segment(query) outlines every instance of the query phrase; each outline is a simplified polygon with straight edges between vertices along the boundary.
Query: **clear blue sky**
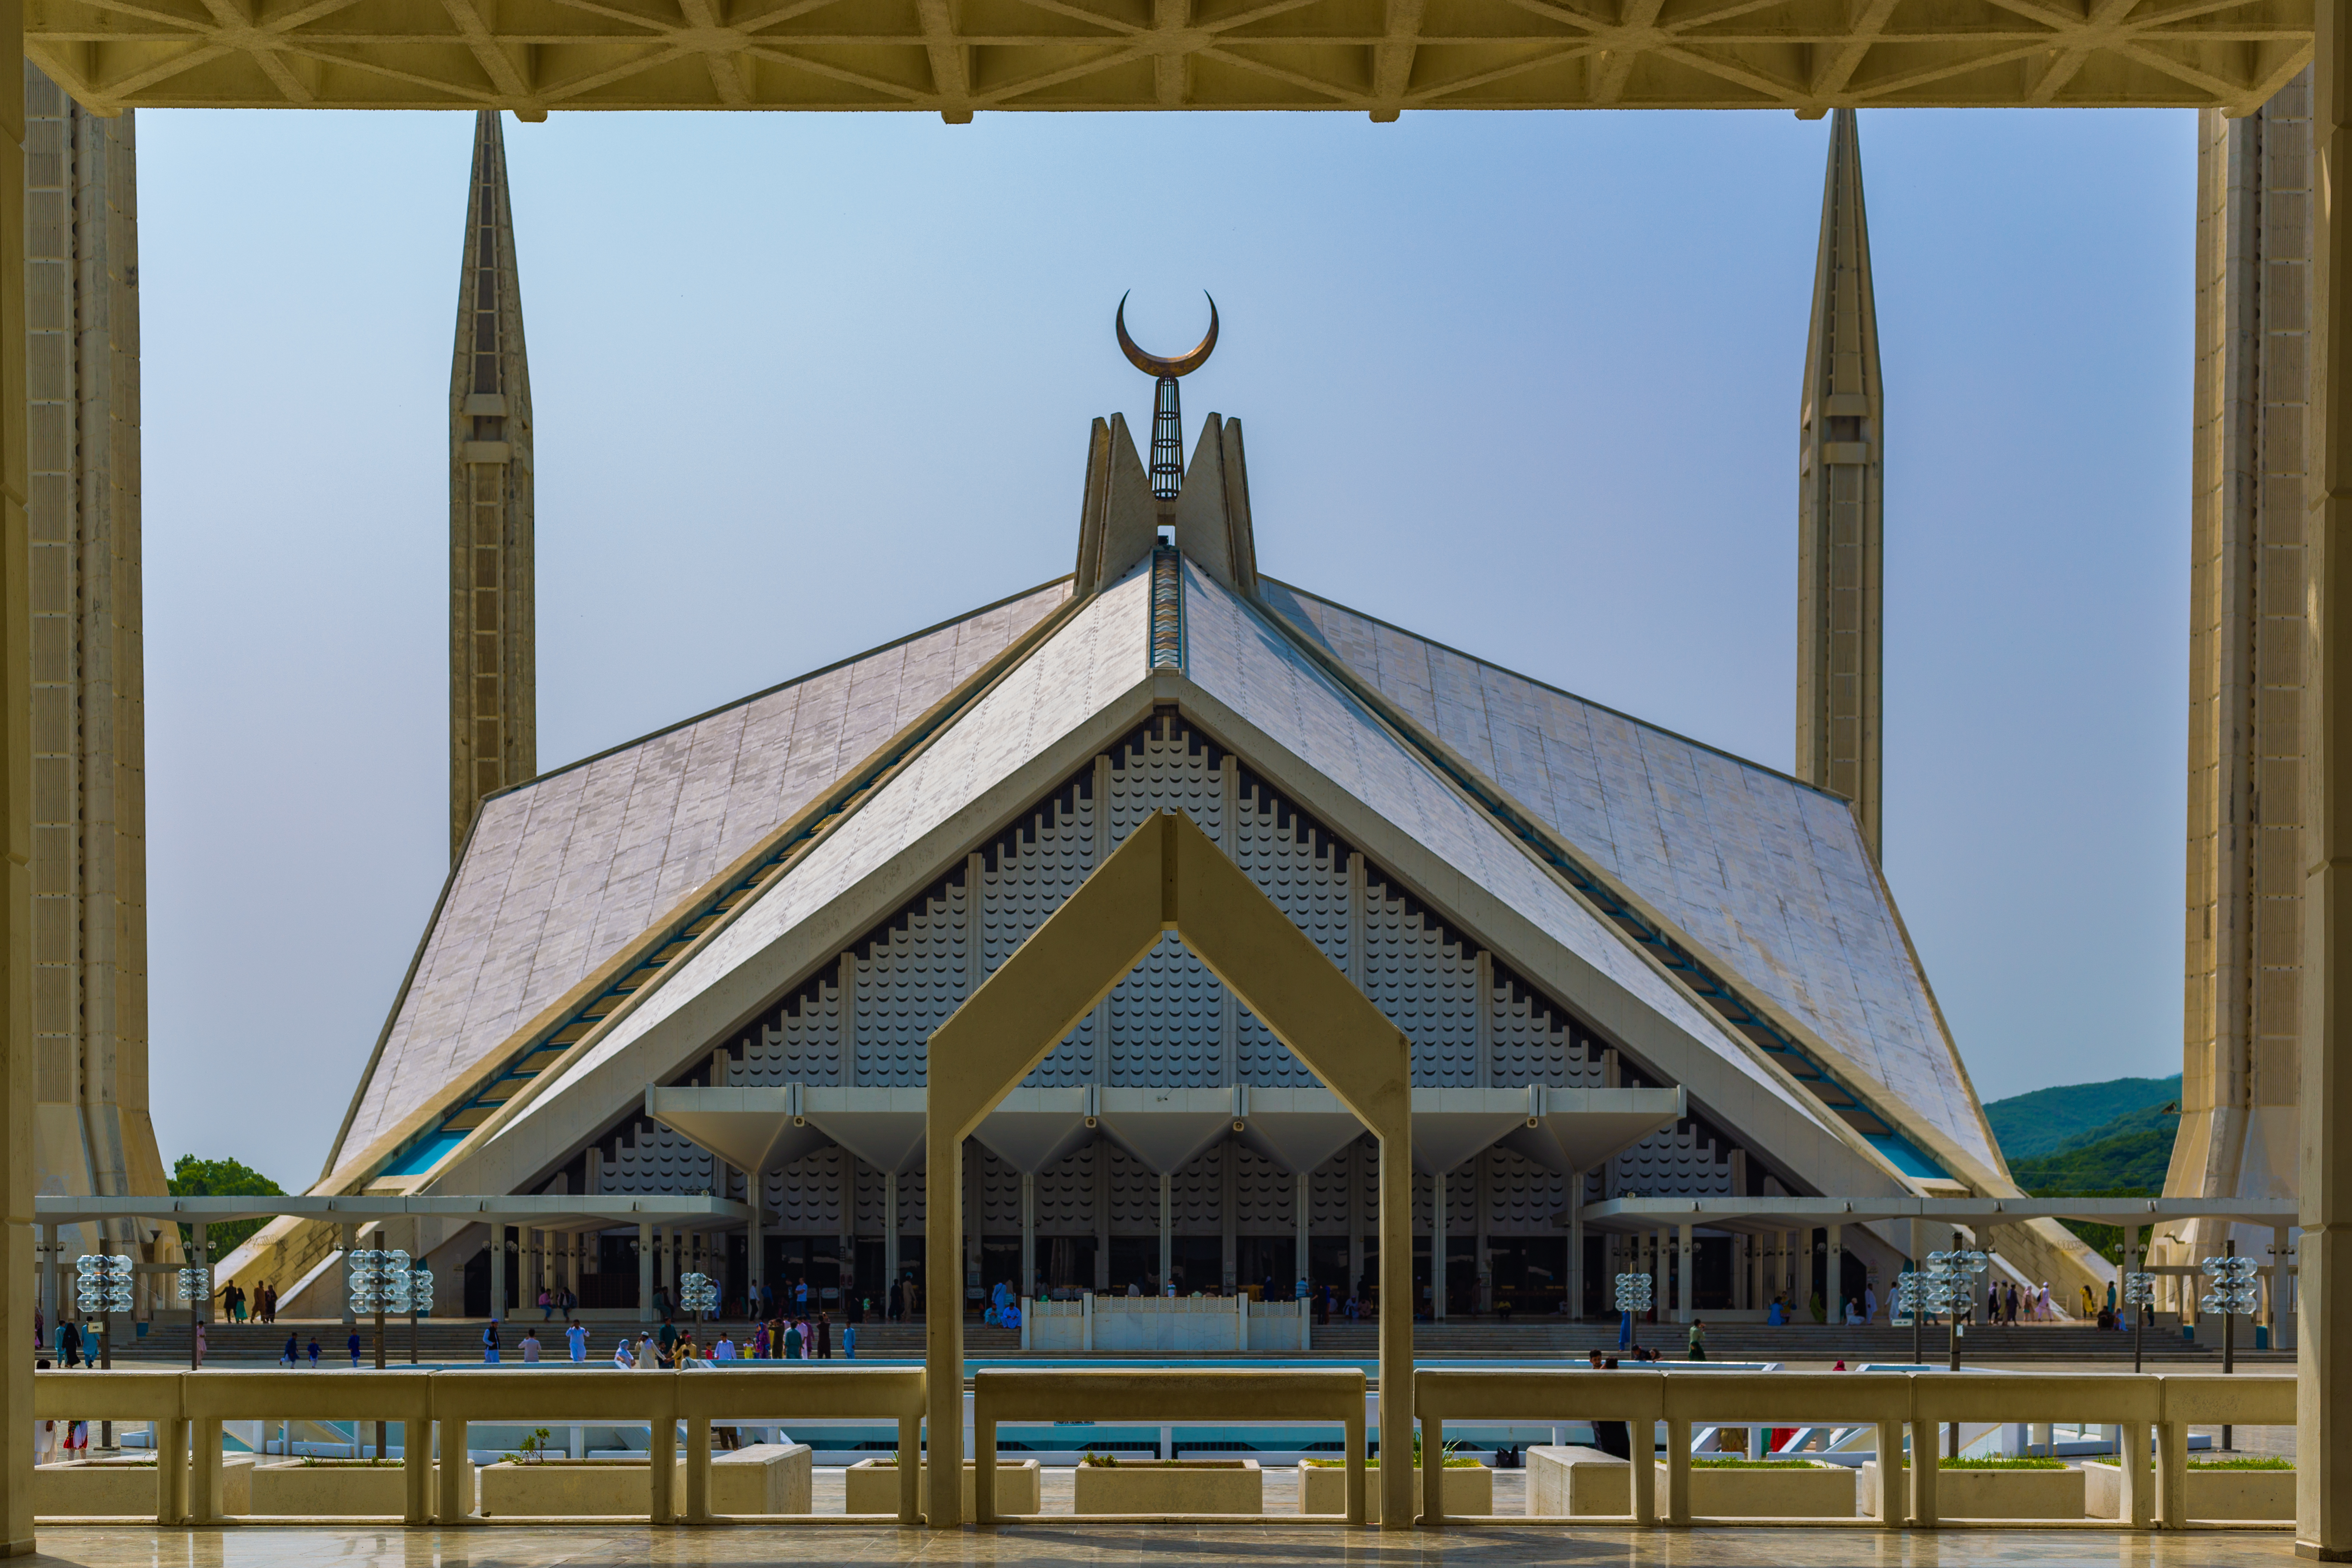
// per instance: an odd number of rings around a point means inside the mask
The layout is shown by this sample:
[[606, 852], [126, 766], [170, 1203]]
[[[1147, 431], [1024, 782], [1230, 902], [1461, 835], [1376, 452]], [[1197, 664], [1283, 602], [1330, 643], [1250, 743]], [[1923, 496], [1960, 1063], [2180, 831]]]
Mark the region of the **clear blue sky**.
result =
[[[1213, 289], [1225, 336], [1184, 402], [1246, 419], [1261, 563], [1268, 573], [1777, 768], [1792, 760], [1797, 402], [1828, 124], [1782, 113], [1571, 115], [987, 117], [567, 116], [508, 130], [536, 411], [541, 766], [559, 764], [1069, 570], [1088, 417], [1118, 408], [1147, 428], [1150, 385], [1117, 355], [1109, 316], [1122, 290], [1146, 344], [1189, 345]], [[313, 1179], [446, 874], [446, 412], [471, 116], [181, 113], [140, 118], [154, 1087], [163, 1152], [244, 1158], [293, 1187]], [[1891, 112], [1861, 121], [1887, 392], [1887, 873], [1981, 1093], [2179, 1068], [2194, 120], [2188, 112]]]

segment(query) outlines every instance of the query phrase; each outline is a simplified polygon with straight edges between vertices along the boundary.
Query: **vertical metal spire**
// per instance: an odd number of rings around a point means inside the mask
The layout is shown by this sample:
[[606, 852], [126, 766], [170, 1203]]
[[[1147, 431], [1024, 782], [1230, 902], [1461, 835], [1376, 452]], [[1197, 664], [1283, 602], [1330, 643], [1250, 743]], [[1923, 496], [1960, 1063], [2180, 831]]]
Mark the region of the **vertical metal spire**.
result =
[[536, 771], [533, 497], [530, 392], [500, 116], [486, 110], [478, 116], [460, 288], [451, 394], [450, 752], [452, 854], [462, 845], [478, 802], [484, 795], [534, 776]]
[[1164, 506], [1175, 501], [1181, 492], [1183, 475], [1182, 437], [1179, 383], [1175, 376], [1161, 376], [1157, 380], [1150, 469], [1153, 497]]
[[1798, 776], [1850, 798], [1874, 857], [1882, 844], [1883, 407], [1876, 326], [1855, 112], [1841, 108], [1832, 117], [1801, 413], [1800, 496], [1800, 614], [1795, 762]]

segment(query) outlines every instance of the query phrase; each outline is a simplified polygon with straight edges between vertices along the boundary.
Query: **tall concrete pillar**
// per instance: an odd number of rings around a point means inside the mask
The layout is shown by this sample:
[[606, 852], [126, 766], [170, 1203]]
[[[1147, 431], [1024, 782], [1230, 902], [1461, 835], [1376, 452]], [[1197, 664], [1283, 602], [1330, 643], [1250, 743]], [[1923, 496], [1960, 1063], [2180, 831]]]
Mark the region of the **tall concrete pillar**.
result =
[[[37, 1087], [29, 994], [31, 818], [29, 772], [15, 764], [30, 756], [30, 680], [0, 680], [0, 740], [12, 764], [0, 773], [0, 1200], [5, 1200], [5, 1237], [0, 1244], [0, 1333], [19, 1350], [0, 1359], [0, 1552], [27, 1554], [33, 1548], [33, 1358], [21, 1353], [32, 1332], [30, 1291], [35, 1196], [38, 1184], [28, 1152], [35, 1149]], [[26, 518], [25, 358], [12, 351], [0, 358], [0, 669], [30, 671]], [[22, 343], [26, 331], [23, 77], [11, 73], [0, 81], [0, 342]], [[12, 5], [0, 12], [0, 40], [17, 58], [22, 57], [22, 8]]]
[[1044, 1294], [1037, 1287], [1035, 1273], [1035, 1179], [1034, 1174], [1024, 1173], [1021, 1184], [1021, 1212], [1022, 1226], [1018, 1296], [1028, 1297]]
[[1311, 1291], [1312, 1280], [1310, 1259], [1311, 1173], [1300, 1172], [1296, 1175], [1296, 1277], [1307, 1280]]
[[656, 1236], [654, 1225], [642, 1221], [638, 1226], [637, 1263], [638, 1301], [637, 1319], [642, 1323], [651, 1323], [657, 1321], [654, 1297], [656, 1254]]
[[1695, 1289], [1694, 1266], [1695, 1257], [1694, 1226], [1684, 1223], [1678, 1228], [1676, 1238], [1676, 1321], [1687, 1325], [1695, 1317]]
[[1165, 1297], [1172, 1292], [1172, 1197], [1171, 1174], [1163, 1173], [1158, 1177], [1159, 1264], [1160, 1294]]
[[1581, 1213], [1584, 1187], [1584, 1172], [1572, 1170], [1568, 1175], [1569, 1214], [1567, 1257], [1563, 1278], [1567, 1315], [1573, 1320], [1582, 1318], [1584, 1269], [1584, 1235]]
[[507, 1225], [501, 1220], [493, 1222], [490, 1226], [488, 1318], [494, 1321], [504, 1320], [506, 1309], [507, 1248]]
[[898, 1178], [896, 1172], [885, 1172], [883, 1213], [885, 1264], [885, 1279], [881, 1292], [876, 1296], [877, 1304], [887, 1313], [889, 1290], [899, 1283], [900, 1276], [900, 1252], [898, 1192]]
[[2298, 1554], [2324, 1561], [2352, 1561], [2352, 626], [2336, 633], [2352, 613], [2352, 198], [2338, 200], [2352, 179], [2352, 0], [2319, 0], [2315, 7], [2316, 282], [2317, 480], [2310, 489], [2312, 685], [2305, 897], [2305, 999], [2302, 1016], [2299, 1192], [2302, 1227], [2296, 1466]]
[[1827, 1321], [1832, 1324], [1843, 1322], [1845, 1298], [1843, 1289], [1843, 1225], [1833, 1224], [1827, 1227], [1827, 1246], [1824, 1289], [1823, 1293]]
[[1433, 1321], [1442, 1321], [1445, 1315], [1446, 1286], [1446, 1265], [1448, 1174], [1441, 1171], [1432, 1176], [1432, 1222], [1431, 1314]]

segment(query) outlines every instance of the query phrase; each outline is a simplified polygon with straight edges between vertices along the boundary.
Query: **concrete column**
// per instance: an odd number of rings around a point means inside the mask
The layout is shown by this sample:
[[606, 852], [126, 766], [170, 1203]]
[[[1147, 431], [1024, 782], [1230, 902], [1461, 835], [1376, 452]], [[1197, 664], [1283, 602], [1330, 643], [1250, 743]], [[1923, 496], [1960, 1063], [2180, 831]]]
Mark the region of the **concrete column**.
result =
[[[0, 840], [10, 857], [0, 904], [0, 942], [8, 963], [12, 1023], [0, 1036], [0, 1147], [9, 1152], [0, 1174], [5, 1228], [0, 1253], [13, 1277], [0, 1295], [0, 1342], [14, 1346], [0, 1374], [0, 1553], [28, 1553], [33, 1548], [33, 1359], [22, 1353], [31, 1335], [25, 1294], [15, 1288], [23, 1250], [33, 1239], [36, 1076], [29, 1001], [16, 986], [29, 984], [31, 822], [29, 784], [31, 679], [19, 677], [0, 689], [0, 721], [9, 761]], [[16, 68], [0, 90], [0, 211], [12, 215], [0, 247], [0, 340], [12, 347], [0, 360], [0, 527], [11, 551], [5, 574], [11, 591], [0, 606], [0, 657], [12, 670], [30, 671], [26, 448], [26, 305], [23, 69]], [[22, 8], [10, 6], [0, 27], [13, 58], [22, 55]]]
[[[1097, 1292], [1107, 1292], [1109, 1288], [1110, 1215], [1109, 1173], [1111, 1152], [1107, 1141], [1096, 1145], [1094, 1196], [1097, 1246], [1096, 1249], [1094, 1288]], [[1097, 800], [1108, 800], [1108, 785], [1102, 782], [1108, 775], [1107, 761], [1098, 757], [1097, 772]], [[1105, 1058], [1098, 1055], [1098, 1064]], [[1098, 1033], [1097, 1041], [1104, 1037]]]
[[1313, 1288], [1310, 1260], [1311, 1173], [1300, 1172], [1296, 1175], [1296, 1277], [1307, 1280], [1310, 1293]]
[[2292, 1254], [2289, 1228], [2274, 1226], [2271, 1246], [2270, 1288], [2264, 1300], [2264, 1321], [2269, 1328], [2272, 1349], [2282, 1348], [2281, 1329], [2289, 1310]]
[[506, 1279], [506, 1237], [507, 1226], [503, 1221], [494, 1221], [489, 1227], [489, 1292], [488, 1317], [494, 1321], [504, 1318]]
[[1843, 1242], [1843, 1225], [1833, 1224], [1827, 1227], [1827, 1248], [1824, 1297], [1827, 1320], [1832, 1323], [1843, 1322], [1844, 1298], [1842, 1286]]
[[1563, 1281], [1566, 1296], [1567, 1315], [1573, 1320], [1582, 1317], [1584, 1258], [1584, 1237], [1581, 1209], [1584, 1188], [1584, 1172], [1572, 1170], [1568, 1176], [1569, 1211], [1569, 1239]]
[[1678, 1227], [1676, 1238], [1676, 1321], [1688, 1325], [1695, 1316], [1695, 1282], [1693, 1275], [1695, 1254], [1693, 1225], [1684, 1224]]
[[58, 1296], [58, 1259], [59, 1227], [53, 1224], [38, 1227], [41, 1251], [38, 1292], [36, 1305], [44, 1324], [44, 1344], [53, 1344]]
[[885, 1279], [882, 1289], [875, 1299], [887, 1316], [888, 1290], [900, 1278], [900, 1247], [898, 1219], [898, 1177], [897, 1172], [886, 1172], [884, 1186], [884, 1226]]
[[1220, 1278], [1223, 1289], [1238, 1294], [1237, 1253], [1236, 1216], [1238, 1202], [1238, 1174], [1235, 1163], [1225, 1151], [1221, 1151], [1220, 1170], [1221, 1263]]
[[1172, 1249], [1172, 1212], [1171, 1176], [1166, 1173], [1159, 1175], [1158, 1215], [1160, 1245], [1159, 1255], [1160, 1294], [1165, 1297], [1171, 1292]]
[[1432, 1176], [1432, 1242], [1431, 1298], [1433, 1321], [1442, 1321], [1445, 1315], [1446, 1270], [1447, 1196], [1448, 1173], [1440, 1172]]
[[656, 1233], [654, 1226], [648, 1222], [641, 1222], [638, 1228], [637, 1266], [639, 1300], [637, 1317], [640, 1323], [650, 1323], [657, 1321], [653, 1300], [656, 1280]]
[[1025, 1298], [1042, 1296], [1035, 1278], [1035, 1178], [1034, 1174], [1023, 1173], [1021, 1184], [1022, 1230], [1018, 1294]]
[[[1357, 1283], [1364, 1274], [1365, 1265], [1362, 1143], [1359, 1139], [1349, 1144], [1348, 1154], [1348, 1173], [1349, 1258], [1347, 1286], [1340, 1295], [1342, 1302], [1357, 1289]], [[1360, 858], [1351, 857], [1351, 865]]]
[[2315, 6], [2315, 195], [2312, 405], [2305, 529], [2310, 654], [2304, 714], [2307, 729], [2304, 1004], [2301, 1011], [2299, 1198], [2302, 1226], [2296, 1454], [2297, 1553], [2324, 1561], [2352, 1561], [2352, 631], [2336, 636], [2338, 620], [2352, 616], [2352, 202], [2333, 199], [2352, 179], [2352, 0], [2319, 0]]
[[[748, 1289], [754, 1294], [764, 1279], [764, 1252], [763, 1211], [756, 1182], [747, 1180], [750, 1213], [745, 1227], [747, 1272], [746, 1279]], [[840, 1304], [845, 1311], [847, 1303], [845, 1299]]]

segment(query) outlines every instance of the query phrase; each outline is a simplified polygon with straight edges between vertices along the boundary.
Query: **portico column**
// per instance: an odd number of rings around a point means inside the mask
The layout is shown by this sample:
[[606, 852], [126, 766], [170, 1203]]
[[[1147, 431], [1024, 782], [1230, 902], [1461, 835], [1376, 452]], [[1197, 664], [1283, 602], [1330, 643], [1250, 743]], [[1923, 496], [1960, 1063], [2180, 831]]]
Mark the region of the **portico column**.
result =
[[2310, 484], [2305, 532], [2312, 653], [2307, 670], [2305, 986], [2300, 1058], [2300, 1303], [2296, 1456], [2297, 1552], [2322, 1561], [2352, 1561], [2352, 626], [2336, 636], [2336, 611], [2352, 618], [2352, 200], [2333, 199], [2352, 177], [2352, 0], [2318, 0], [2315, 6], [2315, 263]]
[[882, 1307], [887, 1318], [889, 1289], [898, 1282], [900, 1274], [900, 1247], [898, 1219], [898, 1179], [896, 1171], [885, 1173], [884, 1211], [883, 1219], [885, 1229], [884, 1243], [886, 1277], [881, 1293], [875, 1299]]
[[1676, 1321], [1687, 1324], [1693, 1321], [1695, 1305], [1693, 1271], [1694, 1257], [1694, 1226], [1687, 1223], [1679, 1225], [1676, 1237], [1675, 1275]]
[[1843, 1323], [1844, 1299], [1842, 1281], [1843, 1251], [1842, 1225], [1832, 1224], [1827, 1227], [1827, 1252], [1823, 1291], [1826, 1321], [1832, 1324]]
[[1441, 1321], [1445, 1316], [1447, 1199], [1448, 1178], [1445, 1172], [1433, 1173], [1431, 1291], [1433, 1321]]
[[1022, 1229], [1018, 1295], [1024, 1298], [1039, 1295], [1035, 1281], [1035, 1176], [1031, 1173], [1023, 1173], [1021, 1185]]
[[494, 1220], [489, 1226], [489, 1279], [490, 1292], [488, 1317], [494, 1321], [502, 1320], [505, 1309], [506, 1258], [506, 1224], [501, 1220]]
[[1159, 1252], [1159, 1294], [1165, 1297], [1172, 1293], [1172, 1204], [1171, 1173], [1161, 1173], [1159, 1177], [1158, 1215], [1160, 1246]]
[[1310, 1261], [1311, 1173], [1302, 1171], [1296, 1175], [1297, 1238], [1295, 1277], [1307, 1281], [1310, 1293], [1313, 1288]]
[[655, 1228], [650, 1222], [641, 1222], [638, 1226], [637, 1267], [638, 1283], [638, 1321], [646, 1324], [656, 1321], [654, 1301], [656, 1236]]

